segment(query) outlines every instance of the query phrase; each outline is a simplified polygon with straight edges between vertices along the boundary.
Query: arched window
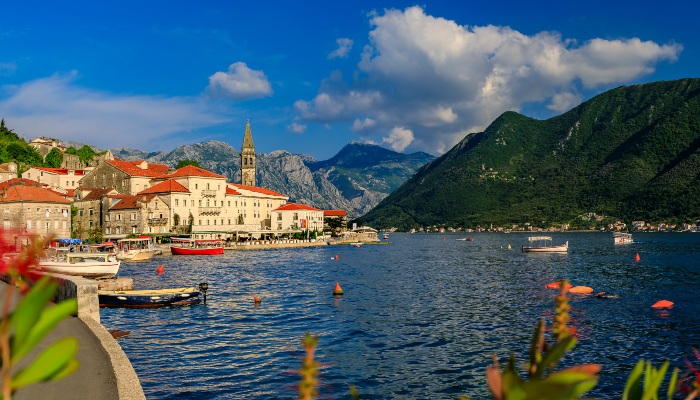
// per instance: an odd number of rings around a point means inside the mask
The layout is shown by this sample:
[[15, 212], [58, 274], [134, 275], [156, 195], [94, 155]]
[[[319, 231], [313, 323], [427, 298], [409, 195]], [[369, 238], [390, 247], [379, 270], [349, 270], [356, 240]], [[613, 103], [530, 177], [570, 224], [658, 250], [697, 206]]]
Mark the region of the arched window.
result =
[[247, 165], [247, 158], [244, 158], [244, 165]]

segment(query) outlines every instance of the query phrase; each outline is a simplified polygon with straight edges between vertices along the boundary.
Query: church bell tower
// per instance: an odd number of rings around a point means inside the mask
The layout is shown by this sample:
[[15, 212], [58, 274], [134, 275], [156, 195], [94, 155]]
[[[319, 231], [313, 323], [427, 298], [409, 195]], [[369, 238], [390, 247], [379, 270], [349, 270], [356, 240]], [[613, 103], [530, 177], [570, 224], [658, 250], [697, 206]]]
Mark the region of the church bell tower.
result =
[[255, 152], [249, 120], [247, 120], [241, 152], [241, 185], [256, 186], [256, 165], [255, 167], [256, 159]]

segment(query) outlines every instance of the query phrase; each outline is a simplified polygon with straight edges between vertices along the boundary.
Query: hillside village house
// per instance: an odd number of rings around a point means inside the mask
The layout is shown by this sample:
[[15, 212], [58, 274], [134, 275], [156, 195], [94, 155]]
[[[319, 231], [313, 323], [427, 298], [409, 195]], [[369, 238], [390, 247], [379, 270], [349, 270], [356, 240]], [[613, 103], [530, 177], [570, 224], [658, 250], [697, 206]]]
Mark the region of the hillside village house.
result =
[[87, 188], [97, 188], [101, 189], [112, 188], [116, 189], [119, 193], [135, 195], [141, 191], [151, 186], [151, 180], [157, 178], [161, 178], [169, 172], [169, 167], [163, 164], [149, 163], [145, 161], [124, 161], [117, 159], [113, 159], [101, 163], [85, 175], [81, 181], [80, 186]]
[[68, 195], [72, 196], [75, 189], [79, 187], [80, 181], [87, 171], [79, 169], [77, 170], [62, 168], [37, 167], [35, 166], [22, 173], [22, 178], [34, 180], [49, 187], [53, 190], [61, 192], [65, 191]]
[[13, 162], [6, 163], [0, 164], [0, 182], [5, 182], [18, 177], [17, 170], [17, 164]]
[[2, 226], [7, 229], [14, 228], [44, 236], [52, 234], [56, 237], [70, 237], [71, 227], [70, 201], [56, 193], [50, 190], [42, 188], [39, 183], [15, 179], [0, 184], [0, 203]]

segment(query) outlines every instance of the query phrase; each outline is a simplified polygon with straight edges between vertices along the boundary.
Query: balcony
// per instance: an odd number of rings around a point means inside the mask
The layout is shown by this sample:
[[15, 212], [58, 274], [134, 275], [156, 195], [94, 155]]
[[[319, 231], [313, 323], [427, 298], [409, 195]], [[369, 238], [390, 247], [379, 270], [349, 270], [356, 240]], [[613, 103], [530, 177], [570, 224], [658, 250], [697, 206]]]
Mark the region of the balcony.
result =
[[198, 211], [199, 215], [218, 215], [222, 212], [222, 207], [198, 207]]
[[148, 218], [147, 222], [149, 226], [150, 225], [156, 226], [167, 225], [168, 218]]
[[216, 197], [216, 191], [214, 190], [202, 190], [201, 194], [203, 198], [204, 197]]

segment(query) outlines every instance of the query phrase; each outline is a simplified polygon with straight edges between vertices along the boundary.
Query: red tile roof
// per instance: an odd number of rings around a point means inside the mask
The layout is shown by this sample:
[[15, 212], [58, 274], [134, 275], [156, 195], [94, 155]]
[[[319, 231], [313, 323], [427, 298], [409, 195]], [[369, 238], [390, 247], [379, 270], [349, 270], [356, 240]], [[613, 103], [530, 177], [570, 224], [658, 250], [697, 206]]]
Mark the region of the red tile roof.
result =
[[107, 195], [110, 192], [114, 190], [115, 189], [109, 188], [105, 189], [91, 188], [84, 188], [81, 190], [90, 190], [90, 192], [82, 199], [80, 199], [86, 201], [95, 200], [99, 200], [103, 195]]
[[225, 178], [225, 176], [217, 174], [202, 168], [191, 165], [187, 165], [166, 176], [167, 178], [188, 177], [196, 176], [200, 177]]
[[281, 206], [274, 210], [272, 211], [279, 211], [298, 210], [320, 211], [322, 210], [307, 205], [294, 203], [288, 203], [286, 204]]
[[189, 193], [189, 190], [179, 183], [172, 179], [167, 180], [159, 183], [149, 188], [145, 189], [138, 193], [140, 195], [158, 193], [170, 193], [174, 192]]
[[138, 203], [139, 201], [144, 202], [148, 202], [153, 199], [157, 195], [152, 194], [150, 195], [144, 195], [146, 196], [139, 195], [135, 196], [133, 195], [113, 196], [116, 197], [121, 197], [122, 199], [109, 209], [111, 210], [134, 209], [142, 208]]
[[3, 188], [0, 197], [0, 202], [32, 202], [53, 203], [70, 204], [70, 201], [52, 191], [38, 187], [30, 186], [11, 186], [7, 188]]
[[268, 195], [286, 197], [288, 197], [284, 195], [271, 190], [259, 187], [245, 185], [239, 184], [230, 184], [229, 185], [235, 187], [233, 188], [238, 188], [250, 191]]
[[63, 168], [56, 168], [40, 167], [34, 166], [36, 167], [31, 167], [39, 170], [57, 174], [60, 175], [68, 175], [68, 171], [74, 171], [74, 175], [84, 175], [86, 171], [78, 169], [72, 170], [71, 170]]
[[169, 169], [168, 166], [163, 164], [147, 163], [147, 168], [143, 169], [138, 166], [145, 161], [124, 161], [117, 159], [105, 161], [106, 162], [124, 172], [132, 176], [153, 177], [162, 177], [166, 175]]
[[26, 186], [41, 187], [44, 185], [36, 181], [24, 178], [13, 178], [7, 181], [0, 182], [0, 188], [7, 188], [11, 186]]
[[231, 187], [227, 186], [226, 189], [226, 194], [233, 195], [241, 195], [241, 193], [236, 191], [237, 190], [232, 189]]
[[339, 217], [345, 217], [347, 214], [345, 210], [324, 210], [324, 216]]

